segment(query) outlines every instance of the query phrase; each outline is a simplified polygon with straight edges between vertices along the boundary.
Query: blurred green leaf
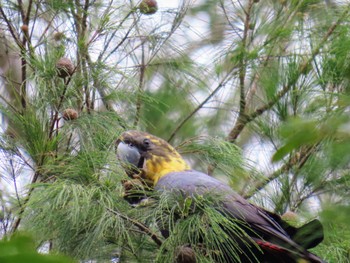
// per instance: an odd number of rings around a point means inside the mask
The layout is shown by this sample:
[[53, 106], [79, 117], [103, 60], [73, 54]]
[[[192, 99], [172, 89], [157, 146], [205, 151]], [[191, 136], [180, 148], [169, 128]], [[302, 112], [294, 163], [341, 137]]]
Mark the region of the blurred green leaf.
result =
[[272, 157], [272, 161], [278, 161], [282, 160], [285, 156], [298, 148], [303, 145], [311, 145], [319, 141], [320, 137], [318, 128], [319, 122], [311, 120], [293, 119], [281, 127], [280, 134], [285, 141], [286, 141], [283, 146], [278, 149]]
[[27, 262], [44, 263], [69, 263], [76, 262], [67, 257], [60, 255], [43, 254], [39, 254], [36, 250], [34, 241], [29, 236], [17, 234], [8, 240], [0, 240], [0, 263], [23, 263]]

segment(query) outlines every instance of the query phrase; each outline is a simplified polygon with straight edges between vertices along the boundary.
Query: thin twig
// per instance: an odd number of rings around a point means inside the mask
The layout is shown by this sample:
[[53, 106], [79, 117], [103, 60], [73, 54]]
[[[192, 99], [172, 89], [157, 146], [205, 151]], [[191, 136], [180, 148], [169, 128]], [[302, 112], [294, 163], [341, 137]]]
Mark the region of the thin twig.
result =
[[13, 157], [12, 155], [9, 159], [11, 170], [11, 176], [12, 178], [15, 191], [16, 198], [18, 203], [19, 207], [23, 207], [22, 206], [19, 195], [18, 190], [16, 177], [16, 173], [14, 167], [12, 156]]
[[144, 44], [142, 44], [141, 49], [142, 49], [141, 60], [140, 73], [138, 91], [136, 105], [136, 110], [134, 124], [133, 126], [135, 127], [138, 125], [141, 113], [142, 99], [142, 95], [144, 87], [144, 79], [146, 67], [145, 62], [145, 51]]
[[[245, 14], [246, 14], [244, 22], [244, 28], [241, 46], [240, 56], [241, 58], [239, 62], [239, 81], [240, 93], [239, 112], [236, 123], [235, 127], [239, 127], [236, 130], [244, 129], [242, 125], [245, 121], [246, 117], [246, 99], [245, 89], [246, 67], [246, 56], [247, 40], [248, 32], [250, 24], [251, 16], [251, 12], [254, 2], [253, 0], [250, 0], [248, 4], [247, 10], [244, 10]], [[231, 136], [230, 138], [231, 132], [229, 136], [229, 141], [233, 141], [232, 140]], [[238, 135], [240, 133], [236, 133], [238, 137]]]
[[130, 34], [132, 30], [137, 24], [139, 20], [135, 20], [131, 26], [129, 27], [128, 31], [127, 31], [122, 39], [109, 53], [103, 60], [103, 62], [106, 62], [111, 55], [116, 52], [123, 43], [128, 39], [129, 35]]
[[[120, 22], [116, 29], [111, 35], [109, 39], [106, 42], [105, 41], [103, 46], [104, 48], [100, 53], [97, 60], [100, 61], [102, 60], [102, 58], [107, 50], [111, 42], [116, 34], [119, 30], [123, 24], [134, 11], [132, 9]], [[104, 62], [111, 54], [111, 53], [103, 60]], [[125, 41], [125, 39], [121, 41]], [[133, 28], [133, 25], [132, 26]]]
[[18, 5], [22, 20], [23, 22], [25, 19], [25, 13], [22, 0], [19, 0], [17, 1]]
[[291, 157], [289, 162], [287, 162], [283, 165], [279, 169], [275, 171], [263, 181], [257, 184], [252, 191], [248, 193], [242, 195], [246, 198], [249, 198], [253, 196], [253, 195], [261, 190], [272, 181], [279, 177], [282, 174], [288, 171], [293, 167], [297, 165], [297, 169], [299, 170], [305, 165], [307, 161], [314, 152], [317, 151], [317, 146], [320, 144], [318, 144], [310, 146], [306, 149], [302, 153], [298, 152]]
[[7, 99], [2, 95], [0, 93], [0, 99], [4, 101], [5, 102], [7, 106], [9, 106], [14, 113], [21, 115], [21, 112], [17, 110], [18, 109], [7, 100], [9, 99]]
[[[21, 49], [21, 68], [22, 82], [20, 88], [20, 93], [21, 103], [23, 110], [26, 108], [26, 103], [27, 105], [26, 98], [27, 94], [26, 96], [27, 90], [26, 92], [27, 78], [27, 66], [26, 53], [26, 49], [25, 48]], [[25, 32], [23, 37], [22, 42], [23, 47], [27, 46], [26, 45], [28, 32]]]
[[[22, 219], [22, 216], [33, 192], [34, 191], [34, 187], [33, 184], [34, 184], [40, 179], [40, 175], [41, 175], [38, 169], [37, 169], [34, 174], [30, 184], [29, 185], [29, 191], [27, 195], [20, 208], [17, 219], [14, 222], [12, 227], [11, 232], [14, 233], [16, 232], [19, 226]], [[37, 164], [37, 167], [41, 167], [44, 161], [45, 155], [41, 155], [41, 157]]]
[[[55, 113], [53, 118], [51, 124], [49, 131], [49, 137], [51, 140], [55, 125], [55, 124], [58, 120], [58, 117], [59, 111], [62, 105], [65, 98], [65, 95], [68, 88], [68, 84], [69, 84], [72, 78], [72, 76], [71, 76], [68, 78], [69, 79], [64, 81], [64, 89], [60, 97], [60, 99], [57, 108], [55, 109]], [[73, 75], [76, 70], [77, 67], [75, 67], [73, 72], [72, 75]]]
[[0, 12], [7, 25], [7, 27], [11, 35], [20, 49], [21, 49], [25, 48], [23, 47], [19, 37], [14, 27], [10, 21], [7, 17], [1, 5], [0, 6]]
[[[22, 81], [20, 89], [20, 93], [22, 108], [25, 109], [27, 104], [26, 100], [27, 86], [26, 88], [27, 82], [27, 66], [26, 51], [27, 53], [26, 46], [28, 42], [28, 47], [30, 50], [30, 40], [28, 32], [28, 28], [27, 30], [23, 30], [23, 37], [21, 43], [22, 48], [21, 49], [21, 67]], [[30, 14], [32, 6], [32, 0], [29, 1], [28, 6], [27, 12], [25, 12], [22, 0], [18, 0], [18, 5], [20, 10], [23, 26], [28, 26], [30, 18]]]
[[131, 218], [107, 207], [106, 208], [107, 210], [117, 216], [129, 222], [135, 226], [145, 234], [149, 236], [159, 247], [163, 244], [162, 240], [145, 225], [142, 223], [135, 220]]
[[29, 0], [28, 7], [27, 11], [25, 15], [24, 20], [23, 20], [26, 25], [30, 24], [29, 23], [30, 15], [32, 8], [33, 0]]
[[233, 76], [232, 72], [233, 72], [235, 68], [234, 68], [229, 72], [227, 73], [225, 77], [221, 80], [217, 87], [210, 93], [208, 97], [204, 100], [191, 112], [185, 117], [173, 131], [167, 140], [169, 142], [174, 138], [176, 134], [189, 119], [191, 118], [216, 94]]
[[[11, 232], [14, 233], [16, 232], [19, 226], [22, 219], [22, 216], [25, 210], [25, 208], [30, 199], [32, 193], [35, 187], [31, 186], [30, 187], [28, 194], [23, 202], [22, 206], [20, 207], [20, 211], [19, 211], [17, 219], [14, 222], [12, 227]], [[30, 185], [32, 185], [37, 182], [38, 179], [40, 174], [37, 172], [35, 172], [35, 173], [32, 180]]]
[[246, 17], [244, 23], [244, 27], [241, 50], [240, 53], [241, 53], [240, 58], [241, 56], [239, 63], [239, 77], [240, 95], [239, 114], [238, 118], [244, 118], [245, 113], [246, 109], [245, 90], [246, 67], [246, 56], [247, 40], [250, 23], [251, 16], [250, 15], [254, 2], [253, 0], [250, 0], [248, 6], [246, 13]]
[[34, 48], [38, 47], [39, 46], [43, 43], [44, 39], [46, 40], [47, 36], [47, 34], [46, 34], [51, 27], [55, 18], [58, 13], [58, 11], [55, 11], [53, 14], [52, 18], [51, 19], [47, 24], [41, 35], [38, 40], [37, 43]]
[[[295, 77], [286, 84], [283, 89], [278, 92], [276, 96], [264, 105], [260, 107], [250, 114], [245, 116], [245, 118], [238, 119], [235, 125], [228, 135], [227, 140], [231, 142], [234, 142], [245, 127], [249, 123], [255, 119], [260, 116], [265, 112], [273, 107], [293, 86], [297, 81], [299, 77]], [[311, 56], [307, 61], [300, 65], [299, 71], [299, 75], [303, 73], [307, 68], [313, 60], [315, 56], [319, 54], [320, 50], [325, 43], [332, 34], [341, 21], [342, 21], [349, 11], [350, 4], [337, 21], [332, 24], [325, 35], [315, 49], [312, 51]]]

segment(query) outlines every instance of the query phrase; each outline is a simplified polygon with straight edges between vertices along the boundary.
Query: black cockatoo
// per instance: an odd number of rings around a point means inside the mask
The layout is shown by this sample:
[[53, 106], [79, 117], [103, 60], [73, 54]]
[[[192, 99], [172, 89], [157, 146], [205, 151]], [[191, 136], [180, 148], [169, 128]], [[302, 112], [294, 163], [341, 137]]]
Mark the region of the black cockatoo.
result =
[[[117, 141], [117, 154], [119, 159], [134, 166], [133, 172], [138, 171], [141, 178], [151, 183], [156, 191], [164, 191], [164, 189], [171, 191], [177, 191], [189, 196], [196, 194], [203, 195], [201, 196], [216, 194], [220, 195], [221, 212], [243, 224], [240, 224], [250, 237], [250, 242], [254, 242], [253, 246], [259, 247], [252, 256], [246, 253], [240, 257], [241, 262], [255, 262], [250, 257], [254, 257], [258, 262], [283, 263], [319, 263], [326, 262], [306, 250], [312, 248], [322, 241], [323, 237], [323, 233], [322, 226], [318, 220], [312, 221], [308, 224], [299, 228], [295, 228], [290, 226], [277, 215], [252, 204], [234, 191], [229, 186], [218, 180], [208, 175], [198, 171], [192, 170], [186, 162], [176, 150], [167, 142], [155, 136], [142, 131], [131, 130], [123, 133]], [[231, 236], [244, 251], [247, 244], [244, 242], [240, 243], [237, 237]], [[233, 260], [228, 259], [228, 262], [235, 262]]]

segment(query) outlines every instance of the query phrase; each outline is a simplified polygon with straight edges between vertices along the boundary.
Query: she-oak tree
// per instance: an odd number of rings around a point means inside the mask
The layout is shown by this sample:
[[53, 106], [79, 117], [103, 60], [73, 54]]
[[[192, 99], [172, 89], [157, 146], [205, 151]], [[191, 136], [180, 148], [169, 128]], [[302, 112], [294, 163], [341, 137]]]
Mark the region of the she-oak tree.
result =
[[[37, 246], [53, 253], [60, 252], [81, 260], [151, 261], [174, 257], [175, 252], [163, 248], [167, 241], [158, 233], [157, 218], [164, 215], [164, 209], [180, 212], [184, 220], [174, 230], [185, 235], [192, 224], [200, 227], [199, 217], [189, 217], [186, 200], [172, 210], [167, 201], [159, 199], [156, 204], [146, 202], [133, 208], [123, 199], [125, 174], [115, 156], [114, 142], [122, 131], [133, 128], [144, 130], [169, 140], [196, 169], [204, 171], [229, 183], [233, 188], [252, 202], [292, 219], [295, 225], [301, 224], [320, 216], [325, 228], [325, 242], [314, 251], [329, 262], [348, 262], [350, 245], [349, 208], [349, 104], [350, 4], [346, 1], [319, 0], [265, 1], [248, 0], [228, 1], [179, 1], [178, 7], [166, 7], [166, 1], [158, 0], [155, 10], [140, 9], [138, 1], [70, 0], [66, 1], [4, 0], [0, 2], [1, 39], [0, 48], [2, 129], [1, 136], [0, 234], [4, 239], [19, 231], [31, 232]], [[205, 253], [199, 253], [196, 260], [206, 262]]]

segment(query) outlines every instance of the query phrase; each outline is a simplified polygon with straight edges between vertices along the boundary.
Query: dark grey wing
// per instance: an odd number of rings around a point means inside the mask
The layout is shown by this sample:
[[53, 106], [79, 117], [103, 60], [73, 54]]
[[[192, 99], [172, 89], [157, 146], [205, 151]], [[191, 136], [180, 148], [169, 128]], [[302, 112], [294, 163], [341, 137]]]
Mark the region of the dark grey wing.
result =
[[301, 252], [305, 251], [294, 242], [290, 238], [284, 229], [271, 217], [262, 209], [249, 203], [249, 202], [232, 190], [229, 186], [214, 178], [198, 171], [189, 170], [189, 171], [170, 173], [160, 179], [155, 187], [156, 190], [161, 190], [163, 189], [179, 191], [187, 195], [194, 195], [194, 194], [215, 196], [216, 198], [220, 198], [219, 202], [222, 206], [226, 213], [233, 217], [246, 222], [254, 232], [266, 240], [295, 249]]

